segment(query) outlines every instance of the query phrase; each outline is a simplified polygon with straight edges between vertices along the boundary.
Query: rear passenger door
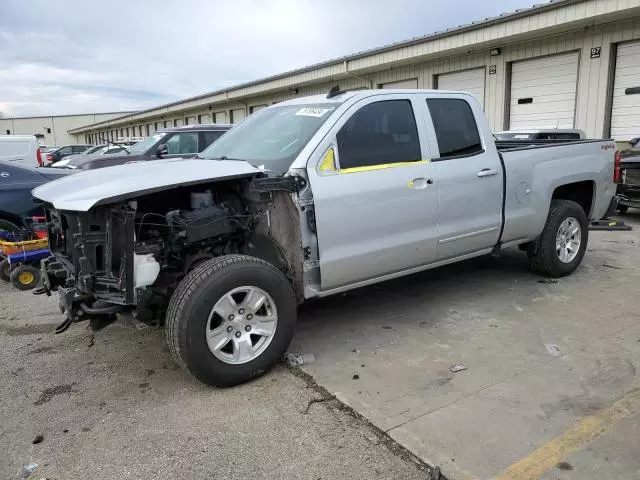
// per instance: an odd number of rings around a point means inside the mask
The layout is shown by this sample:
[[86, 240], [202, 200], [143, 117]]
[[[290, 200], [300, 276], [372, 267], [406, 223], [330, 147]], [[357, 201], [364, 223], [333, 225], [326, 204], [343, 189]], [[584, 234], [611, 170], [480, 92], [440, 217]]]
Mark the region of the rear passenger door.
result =
[[340, 118], [315, 151], [308, 165], [308, 174], [313, 194], [321, 276], [321, 289], [327, 290], [424, 265], [434, 261], [436, 254], [437, 216], [437, 194], [433, 184], [434, 166], [429, 163], [431, 153], [420, 120], [426, 110], [416, 96], [395, 94], [368, 98], [351, 106]]
[[437, 141], [438, 153], [433, 160], [438, 181], [438, 259], [443, 260], [477, 252], [493, 247], [498, 240], [502, 222], [503, 170], [494, 144], [487, 145], [483, 139], [492, 136], [485, 122], [475, 122], [483, 114], [476, 102], [469, 102], [469, 97], [462, 95], [458, 98], [432, 96], [426, 99]]

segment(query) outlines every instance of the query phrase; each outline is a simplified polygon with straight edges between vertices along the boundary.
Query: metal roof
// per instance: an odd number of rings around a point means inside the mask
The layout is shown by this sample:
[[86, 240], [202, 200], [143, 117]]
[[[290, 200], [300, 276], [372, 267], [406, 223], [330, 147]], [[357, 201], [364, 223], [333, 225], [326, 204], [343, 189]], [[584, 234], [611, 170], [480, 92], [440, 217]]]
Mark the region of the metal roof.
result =
[[[25, 119], [52, 118], [59, 118], [81, 116], [105, 115], [118, 114], [125, 114], [122, 116], [133, 114], [140, 113], [140, 111], [133, 110], [131, 111], [123, 111], [107, 112], [85, 113], [68, 114], [58, 115], [36, 115], [32, 116], [12, 117], [0, 117], [0, 121], [5, 120], [21, 120]], [[112, 120], [114, 120], [120, 117], [117, 117]]]

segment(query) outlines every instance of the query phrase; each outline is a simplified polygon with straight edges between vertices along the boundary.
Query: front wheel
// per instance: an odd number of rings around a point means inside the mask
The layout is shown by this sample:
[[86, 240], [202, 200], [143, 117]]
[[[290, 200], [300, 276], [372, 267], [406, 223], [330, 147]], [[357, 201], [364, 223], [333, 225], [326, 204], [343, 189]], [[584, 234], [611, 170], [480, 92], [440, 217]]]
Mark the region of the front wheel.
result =
[[585, 212], [578, 203], [567, 200], [552, 200], [548, 217], [543, 230], [539, 238], [531, 244], [528, 253], [531, 265], [534, 271], [545, 276], [558, 277], [569, 275], [578, 267], [585, 253], [588, 240], [588, 222]]
[[297, 314], [297, 304], [294, 292], [288, 279], [275, 267], [257, 258], [240, 255], [228, 255], [207, 261], [197, 266], [180, 282], [169, 303], [166, 318], [165, 333], [168, 344], [173, 356], [182, 367], [206, 384], [223, 387], [244, 383], [265, 373], [276, 364], [286, 350], [293, 336]]

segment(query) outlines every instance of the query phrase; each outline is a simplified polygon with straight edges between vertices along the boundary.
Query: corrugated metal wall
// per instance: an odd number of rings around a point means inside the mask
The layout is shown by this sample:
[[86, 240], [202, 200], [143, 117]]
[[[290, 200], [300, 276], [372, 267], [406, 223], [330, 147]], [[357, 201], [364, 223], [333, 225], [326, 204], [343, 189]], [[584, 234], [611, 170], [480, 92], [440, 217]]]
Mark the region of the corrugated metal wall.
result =
[[[640, 17], [587, 28], [581, 27], [572, 32], [501, 46], [501, 54], [493, 57], [488, 50], [453, 55], [435, 60], [415, 62], [407, 65], [390, 67], [373, 63], [359, 65], [360, 60], [350, 62], [350, 71], [361, 67], [369, 70], [357, 73], [360, 78], [344, 77], [344, 71], [333, 67], [319, 68], [316, 73], [305, 76], [305, 82], [313, 82], [315, 78], [325, 78], [315, 84], [288, 84], [284, 80], [276, 86], [283, 89], [274, 93], [257, 93], [262, 87], [246, 87], [244, 94], [256, 93], [240, 102], [236, 99], [208, 99], [209, 104], [196, 106], [191, 101], [179, 106], [185, 109], [179, 113], [171, 112], [171, 119], [181, 114], [181, 118], [211, 115], [212, 109], [215, 113], [215, 121], [230, 121], [232, 111], [241, 109], [248, 113], [250, 106], [267, 105], [302, 96], [324, 93], [337, 84], [344, 90], [351, 90], [417, 78], [419, 88], [433, 88], [435, 75], [481, 67], [486, 68], [485, 111], [494, 132], [508, 127], [507, 106], [509, 99], [511, 62], [573, 51], [579, 54], [578, 83], [575, 117], [575, 127], [584, 130], [588, 137], [595, 138], [609, 135], [609, 121], [611, 102], [612, 67], [617, 43], [640, 38]], [[493, 27], [497, 36], [509, 35], [513, 31], [540, 28], [552, 21], [550, 15], [576, 15], [589, 14], [588, 8], [598, 8], [608, 12], [628, 0], [599, 0], [543, 13]], [[414, 46], [365, 57], [370, 62], [394, 61], [403, 56], [417, 55], [420, 47]], [[472, 41], [477, 32], [464, 33], [454, 46]], [[137, 121], [141, 124], [160, 122], [162, 118], [157, 114]], [[105, 130], [140, 124], [124, 122], [115, 126], [106, 126]], [[591, 59], [591, 48], [600, 47], [600, 57]], [[325, 80], [328, 73], [335, 74], [335, 80]]]

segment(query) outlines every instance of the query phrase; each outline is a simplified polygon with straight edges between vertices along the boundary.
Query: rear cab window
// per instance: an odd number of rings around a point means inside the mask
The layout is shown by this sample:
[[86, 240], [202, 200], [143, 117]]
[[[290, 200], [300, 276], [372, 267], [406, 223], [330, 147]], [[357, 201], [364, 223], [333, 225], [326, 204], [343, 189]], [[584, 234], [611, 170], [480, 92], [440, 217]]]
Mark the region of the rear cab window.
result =
[[[421, 161], [421, 152], [415, 116], [410, 100], [405, 99], [377, 101], [364, 106], [354, 113], [341, 128], [336, 136], [339, 163], [338, 168], [341, 173], [345, 173], [401, 164]], [[320, 171], [327, 171], [321, 162]]]
[[472, 156], [484, 152], [475, 118], [468, 102], [462, 99], [442, 98], [429, 98], [427, 103], [433, 123], [440, 154], [439, 160], [444, 160]]

